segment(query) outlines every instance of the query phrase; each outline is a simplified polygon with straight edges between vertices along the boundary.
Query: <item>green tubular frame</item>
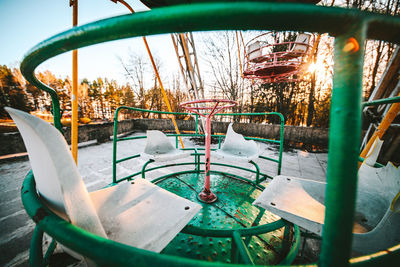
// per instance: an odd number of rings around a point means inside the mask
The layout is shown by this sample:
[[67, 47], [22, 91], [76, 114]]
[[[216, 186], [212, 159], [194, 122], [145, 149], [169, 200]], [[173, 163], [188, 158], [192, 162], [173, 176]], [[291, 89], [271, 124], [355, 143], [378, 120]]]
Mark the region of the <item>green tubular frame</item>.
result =
[[[204, 153], [198, 153], [197, 150], [202, 150], [202, 148], [186, 148], [183, 150], [191, 150], [195, 149], [195, 152], [191, 154], [195, 157], [195, 163], [182, 163], [170, 165], [165, 165], [147, 170], [145, 169], [152, 161], [146, 162], [141, 171], [117, 180], [117, 164], [128, 160], [140, 157], [140, 154], [135, 155], [124, 158], [117, 159], [117, 143], [121, 141], [140, 139], [146, 138], [146, 136], [138, 136], [118, 138], [118, 115], [121, 110], [129, 110], [135, 112], [171, 115], [173, 116], [178, 115], [183, 115], [188, 116], [192, 113], [172, 112], [156, 111], [137, 108], [124, 106], [120, 106], [116, 110], [114, 114], [113, 143], [113, 185], [124, 180], [132, 179], [140, 173], [144, 179], [146, 171], [167, 167], [192, 164], [195, 164], [196, 169], [205, 162], [200, 162], [200, 156], [204, 156]], [[245, 137], [245, 139], [271, 143], [279, 144], [279, 152], [278, 159], [268, 158], [270, 157], [260, 156], [259, 158], [277, 163], [278, 165], [277, 174], [280, 175], [282, 167], [283, 145], [284, 141], [284, 118], [282, 114], [277, 112], [269, 112], [265, 113], [229, 113], [217, 114], [213, 116], [267, 116], [271, 115], [278, 116], [280, 120], [280, 133], [279, 140], [274, 140], [262, 138]], [[245, 170], [256, 174], [256, 183], [264, 181], [267, 177], [272, 179], [272, 176], [260, 172], [258, 165], [252, 161], [250, 163], [256, 168], [256, 172], [250, 169], [228, 164], [215, 163], [211, 163], [212, 165], [216, 165]], [[175, 145], [177, 149], [179, 147], [178, 136], [195, 137], [204, 137], [204, 135], [198, 133], [198, 115], [196, 115], [195, 123], [194, 134], [167, 134], [167, 136], [175, 136]], [[221, 148], [221, 139], [225, 137], [225, 135], [212, 135], [212, 137], [218, 137], [218, 148]], [[260, 175], [264, 177], [260, 180]]]
[[363, 107], [370, 106], [375, 106], [385, 104], [397, 103], [400, 102], [400, 96], [396, 96], [398, 97], [394, 97], [383, 99], [374, 100], [369, 102], [363, 102], [362, 105]]
[[[370, 266], [374, 265], [391, 266], [398, 264], [400, 257], [400, 245], [372, 255], [349, 260], [349, 256], [352, 237], [351, 223], [354, 216], [354, 203], [356, 195], [358, 152], [361, 128], [361, 103], [363, 46], [365, 39], [375, 39], [400, 44], [400, 18], [377, 14], [358, 10], [289, 3], [245, 2], [217, 2], [156, 8], [151, 11], [111, 18], [91, 23], [68, 30], [42, 42], [29, 51], [21, 64], [21, 72], [28, 81], [39, 88], [50, 93], [53, 103], [54, 122], [56, 127], [61, 130], [59, 101], [56, 92], [36, 78], [34, 72], [37, 66], [46, 60], [64, 52], [103, 42], [125, 38], [166, 33], [217, 30], [294, 30], [323, 33], [328, 33], [336, 37], [335, 44], [335, 62], [331, 108], [328, 162], [325, 224], [323, 230], [322, 249], [318, 263], [321, 266], [345, 266], [350, 263], [359, 266]], [[49, 234], [59, 242], [104, 265], [125, 266], [133, 263], [137, 265], [188, 266], [236, 266], [223, 264], [203, 262], [157, 254], [127, 246], [91, 234], [78, 228], [50, 213], [38, 200], [32, 176], [30, 173], [25, 179], [22, 194], [23, 203], [30, 217], [37, 223], [41, 230]], [[355, 37], [360, 44], [360, 50], [354, 53], [343, 52], [342, 48], [348, 37]]]
[[[182, 266], [234, 266], [236, 265], [201, 261], [160, 254], [125, 245], [94, 235], [75, 226], [62, 219], [49, 210], [36, 193], [36, 188], [34, 178], [32, 172], [29, 172], [25, 179], [21, 190], [22, 201], [29, 216], [34, 220], [37, 225], [32, 238], [30, 264], [33, 266], [45, 266], [47, 262], [48, 257], [55, 247], [55, 241], [51, 243], [43, 261], [42, 258], [42, 242], [43, 232], [47, 233], [62, 244], [75, 250], [92, 259], [100, 266], [151, 266], [161, 264], [160, 266], [175, 266], [178, 264]], [[247, 250], [242, 243], [235, 239], [235, 235], [239, 235], [244, 237], [258, 235], [268, 232], [275, 231], [285, 226], [285, 232], [293, 225], [281, 219], [274, 222], [262, 225], [232, 230], [227, 230], [205, 229], [193, 226], [187, 226], [181, 231], [184, 233], [203, 236], [232, 238], [233, 243], [241, 250]], [[299, 249], [300, 232], [298, 227], [294, 224], [294, 235], [295, 239], [291, 246], [288, 254], [282, 261], [290, 264], [294, 259]], [[156, 180], [166, 179], [166, 177], [161, 177]]]

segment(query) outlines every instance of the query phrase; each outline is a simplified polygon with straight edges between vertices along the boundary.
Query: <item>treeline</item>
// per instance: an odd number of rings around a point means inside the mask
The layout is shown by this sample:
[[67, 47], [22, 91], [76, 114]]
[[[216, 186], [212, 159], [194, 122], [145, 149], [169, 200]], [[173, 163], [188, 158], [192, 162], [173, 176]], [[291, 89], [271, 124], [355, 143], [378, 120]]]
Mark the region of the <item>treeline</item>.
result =
[[[78, 94], [78, 102], [79, 116], [89, 118], [93, 120], [110, 120], [113, 118], [115, 109], [120, 106], [125, 106], [136, 107], [144, 109], [166, 110], [166, 107], [161, 96], [160, 88], [156, 82], [152, 88], [145, 90], [141, 90], [140, 95], [136, 95], [130, 84], [120, 85], [113, 79], [102, 78], [91, 81], [84, 79], [79, 83]], [[25, 80], [17, 68], [12, 69], [3, 64], [0, 68], [0, 118], [4, 119], [9, 118], [8, 114], [4, 109], [5, 105], [28, 112], [37, 111], [44, 113], [52, 113], [52, 107], [51, 99], [49, 94], [37, 88]], [[37, 74], [38, 79], [52, 88], [56, 90], [59, 96], [61, 112], [66, 116], [71, 109], [71, 103], [72, 81], [69, 77], [63, 78], [58, 78], [48, 70]], [[179, 103], [187, 100], [186, 94], [179, 91], [166, 89], [173, 111], [184, 111], [179, 108]], [[152, 116], [148, 113], [142, 114], [131, 112], [122, 112], [120, 119], [137, 117], [141, 116], [146, 117]]]
[[[234, 112], [279, 112], [283, 114], [286, 124], [319, 127], [329, 127], [330, 100], [332, 89], [333, 61], [333, 38], [325, 34], [313, 37], [321, 39], [313, 45], [313, 53], [309, 55], [303, 67], [306, 70], [302, 76], [296, 77], [297, 81], [280, 83], [265, 83], [242, 79], [243, 55], [238, 53], [239, 50], [244, 51], [243, 43], [238, 50], [235, 32], [217, 32], [195, 34], [197, 50], [206, 94], [206, 98], [222, 98], [237, 101], [238, 106], [233, 109]], [[143, 52], [124, 55], [125, 62], [121, 58], [121, 63], [131, 84], [120, 85], [114, 80], [99, 78], [93, 81], [83, 79], [79, 85], [79, 104], [80, 116], [95, 119], [111, 119], [116, 108], [122, 105], [154, 110], [167, 111], [158, 83], [148, 59]], [[38, 110], [44, 112], [51, 112], [51, 102], [48, 94], [39, 90], [24, 80], [17, 68], [11, 69], [6, 66], [0, 66], [0, 118], [8, 117], [3, 106], [10, 106], [27, 111]], [[383, 73], [395, 48], [393, 44], [381, 41], [368, 40], [365, 45], [363, 88], [363, 99], [368, 99]], [[389, 15], [400, 15], [400, 1], [395, 0], [381, 1], [339, 1], [336, 5], [373, 11]], [[38, 79], [56, 89], [60, 97], [61, 108], [64, 112], [70, 110], [70, 100], [72, 84], [70, 77], [58, 78], [48, 71], [38, 74]], [[179, 80], [179, 76], [174, 76], [171, 84], [166, 90], [173, 111], [184, 112], [178, 105], [188, 99], [186, 90]], [[278, 120], [262, 117], [234, 117], [245, 122], [267, 122], [276, 123]], [[121, 114], [121, 119], [138, 116], [149, 117], [162, 115], [140, 114], [126, 112]], [[284, 41], [293, 40], [296, 33], [282, 32], [277, 34]], [[243, 32], [244, 40], [251, 40], [258, 32]], [[325, 5], [335, 5], [335, 0], [320, 1]], [[161, 59], [157, 57], [155, 61], [158, 69], [162, 68]]]

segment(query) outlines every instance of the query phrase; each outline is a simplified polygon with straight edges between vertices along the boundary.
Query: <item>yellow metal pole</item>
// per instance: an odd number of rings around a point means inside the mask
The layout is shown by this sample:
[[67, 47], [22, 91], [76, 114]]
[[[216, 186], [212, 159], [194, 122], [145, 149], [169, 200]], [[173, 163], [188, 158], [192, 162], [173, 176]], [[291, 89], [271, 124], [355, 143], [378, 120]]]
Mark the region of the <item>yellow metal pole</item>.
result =
[[[371, 147], [376, 139], [377, 138], [382, 138], [386, 131], [389, 127], [400, 111], [400, 103], [393, 103], [388, 112], [385, 116], [376, 130], [362, 151], [360, 155], [363, 158], [365, 158]], [[361, 164], [358, 165], [361, 166]]]
[[[77, 160], [78, 153], [77, 149], [78, 141], [78, 51], [73, 49], [72, 66], [73, 64], [72, 77], [72, 94], [71, 98], [72, 104], [71, 130], [71, 151], [76, 164]], [[76, 27], [78, 23], [78, 0], [73, 0], [73, 27]]]
[[[169, 112], [172, 112], [172, 110], [167, 96], [165, 91], [160, 77], [156, 66], [152, 56], [152, 54], [149, 48], [147, 41], [145, 37], [143, 37], [143, 39], [152, 64], [158, 81], [160, 85], [161, 91], [165, 102], [167, 106]], [[172, 115], [171, 118], [174, 125], [176, 133], [179, 135], [180, 135], [180, 131], [179, 130], [176, 122], [174, 117]], [[181, 136], [179, 136], [180, 143], [182, 148], [184, 148], [183, 142]]]

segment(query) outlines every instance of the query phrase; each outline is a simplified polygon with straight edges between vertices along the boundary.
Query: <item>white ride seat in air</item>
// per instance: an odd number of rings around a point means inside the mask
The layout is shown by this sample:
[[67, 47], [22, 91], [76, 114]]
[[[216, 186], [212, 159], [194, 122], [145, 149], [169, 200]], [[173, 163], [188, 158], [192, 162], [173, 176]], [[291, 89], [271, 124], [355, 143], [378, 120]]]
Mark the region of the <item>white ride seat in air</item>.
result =
[[[358, 174], [359, 178], [358, 181], [355, 220], [353, 230], [353, 250], [360, 253], [371, 253], [382, 250], [397, 244], [400, 242], [400, 201], [399, 197], [400, 187], [400, 170], [389, 162], [385, 167], [379, 168], [374, 167], [382, 142], [378, 140], [359, 170]], [[322, 227], [324, 222], [325, 210], [325, 191], [326, 183], [299, 178], [280, 175], [276, 177], [268, 184], [266, 188], [253, 204], [266, 209], [287, 220], [302, 227], [312, 232], [322, 236]]]
[[216, 158], [230, 161], [249, 162], [258, 158], [259, 156], [259, 148], [254, 140], [246, 140], [242, 135], [235, 132], [232, 127], [233, 123], [230, 123], [227, 132], [226, 137], [220, 149], [216, 151], [211, 151], [211, 156]]
[[68, 146], [64, 138], [58, 130], [48, 123], [27, 113], [11, 108], [6, 108], [15, 122], [22, 136], [27, 149], [37, 189], [39, 195], [54, 212], [78, 227], [97, 235], [131, 246], [156, 252], [160, 252], [181, 230], [201, 208], [200, 205], [180, 197], [157, 186], [143, 179], [139, 179], [96, 191], [89, 194], [79, 173]]
[[260, 41], [255, 41], [247, 46], [247, 56], [249, 61], [253, 63], [260, 63], [269, 59], [270, 58], [269, 56], [272, 51], [272, 46], [268, 46], [268, 43]]
[[147, 137], [146, 141], [146, 145], [144, 151], [141, 155], [141, 157], [152, 159], [156, 162], [161, 162], [174, 160], [189, 157], [191, 152], [185, 152], [181, 150], [176, 149], [171, 143], [167, 136], [163, 132], [156, 130], [148, 130], [146, 133]]
[[306, 33], [302, 33], [298, 34], [293, 44], [289, 48], [287, 52], [282, 54], [282, 57], [293, 59], [298, 57], [303, 56], [307, 53], [309, 46], [311, 35]]

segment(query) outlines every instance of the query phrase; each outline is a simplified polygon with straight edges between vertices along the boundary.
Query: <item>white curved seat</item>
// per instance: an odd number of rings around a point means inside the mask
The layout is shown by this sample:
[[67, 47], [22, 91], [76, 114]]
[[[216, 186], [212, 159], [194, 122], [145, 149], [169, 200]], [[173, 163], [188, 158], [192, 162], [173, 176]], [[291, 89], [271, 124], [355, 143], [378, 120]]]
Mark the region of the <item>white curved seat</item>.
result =
[[246, 140], [242, 135], [235, 132], [232, 127], [233, 123], [230, 123], [228, 127], [227, 133], [224, 142], [219, 150], [211, 152], [212, 157], [225, 160], [234, 161], [249, 162], [259, 157], [259, 148], [255, 141], [251, 140]]
[[15, 122], [22, 136], [27, 149], [38, 193], [52, 210], [73, 224], [97, 235], [122, 243], [144, 249], [159, 252], [170, 242], [201, 208], [200, 205], [180, 197], [157, 186], [143, 179], [139, 179], [100, 190], [88, 194], [65, 140], [58, 130], [48, 123], [27, 113], [11, 108], [6, 108]]
[[290, 48], [290, 52], [295, 53], [306, 53], [308, 49], [308, 45], [310, 41], [311, 35], [306, 33], [301, 33], [299, 34], [298, 34], [295, 40], [295, 44]]
[[190, 152], [186, 152], [176, 149], [171, 143], [167, 136], [163, 132], [156, 130], [148, 130], [146, 133], [147, 136], [145, 149], [141, 156], [145, 158], [151, 159], [157, 162], [161, 162], [174, 160], [190, 156]]
[[298, 34], [294, 42], [286, 53], [283, 53], [281, 56], [288, 59], [293, 59], [301, 56], [305, 56], [305, 54], [308, 50], [308, 45], [310, 41], [311, 35], [306, 33], [302, 33]]
[[[390, 163], [386, 166], [378, 169], [367, 164], [374, 165], [381, 145], [380, 139], [374, 147], [374, 150], [370, 153], [369, 157], [375, 158], [375, 160], [365, 160], [359, 170], [359, 178], [358, 182], [355, 219], [353, 231], [353, 250], [360, 253], [372, 253], [400, 243], [400, 200], [398, 197], [400, 190], [400, 170]], [[322, 227], [324, 222], [325, 210], [325, 189], [326, 183], [299, 178], [280, 175], [274, 178], [253, 204], [264, 208], [291, 222], [319, 235], [322, 235]]]
[[260, 63], [267, 60], [271, 58], [272, 46], [268, 46], [268, 42], [256, 41], [248, 45], [247, 50], [247, 56], [249, 61], [253, 63]]

